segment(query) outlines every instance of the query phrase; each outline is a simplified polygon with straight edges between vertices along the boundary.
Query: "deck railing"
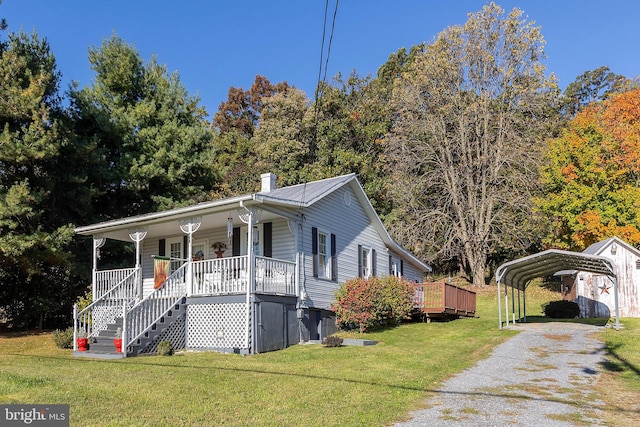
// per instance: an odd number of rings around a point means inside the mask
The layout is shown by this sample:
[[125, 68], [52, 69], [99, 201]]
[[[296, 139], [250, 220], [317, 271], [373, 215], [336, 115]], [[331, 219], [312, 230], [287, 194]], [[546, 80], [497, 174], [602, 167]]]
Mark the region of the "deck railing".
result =
[[135, 271], [135, 267], [133, 268], [115, 269], [111, 270], [97, 271], [95, 277], [95, 282], [94, 287], [95, 291], [93, 296], [94, 300], [98, 300], [100, 298], [110, 290], [111, 290], [114, 285], [123, 282], [127, 278]]
[[187, 269], [187, 264], [184, 264], [171, 274], [163, 284], [144, 299], [127, 311], [123, 323], [123, 343], [128, 347], [153, 326], [160, 318], [164, 316], [178, 303], [186, 296], [186, 285], [185, 280]]
[[296, 263], [265, 257], [256, 257], [256, 270], [255, 274], [256, 288], [256, 292], [263, 293], [269, 293], [291, 295], [295, 295], [295, 279]]
[[[87, 337], [96, 336], [101, 330], [105, 330], [108, 324], [113, 323], [117, 318], [122, 316], [123, 308], [132, 305], [135, 301], [137, 296], [138, 270], [134, 269], [127, 269], [130, 273], [83, 310], [78, 313], [77, 306], [74, 306], [74, 334], [75, 338], [82, 336]], [[120, 277], [120, 272], [125, 270], [118, 270], [118, 273], [109, 277]]]
[[246, 292], [248, 280], [248, 256], [237, 256], [233, 257], [214, 259], [210, 259], [193, 262], [193, 284], [192, 295], [214, 295], [219, 294], [242, 293]]
[[467, 316], [471, 316], [475, 315], [476, 307], [476, 296], [475, 292], [443, 282], [439, 283], [430, 283], [414, 284], [414, 303], [416, 308], [428, 315], [446, 314], [450, 315]]
[[[212, 295], [242, 293], [246, 292], [249, 276], [247, 256], [234, 257], [197, 261], [193, 262], [193, 282], [192, 295]], [[255, 257], [255, 291], [261, 293], [268, 293], [290, 295], [295, 295], [295, 279], [296, 263], [265, 257]]]

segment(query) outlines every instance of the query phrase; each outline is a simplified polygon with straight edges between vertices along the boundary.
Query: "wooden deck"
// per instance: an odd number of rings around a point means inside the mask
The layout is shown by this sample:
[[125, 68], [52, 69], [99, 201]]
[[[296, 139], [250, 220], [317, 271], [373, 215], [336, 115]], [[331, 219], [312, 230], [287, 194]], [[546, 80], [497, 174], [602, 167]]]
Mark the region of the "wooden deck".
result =
[[431, 318], [447, 318], [474, 317], [476, 310], [476, 295], [473, 291], [446, 283], [444, 282], [414, 284], [414, 300], [415, 308], [428, 320]]

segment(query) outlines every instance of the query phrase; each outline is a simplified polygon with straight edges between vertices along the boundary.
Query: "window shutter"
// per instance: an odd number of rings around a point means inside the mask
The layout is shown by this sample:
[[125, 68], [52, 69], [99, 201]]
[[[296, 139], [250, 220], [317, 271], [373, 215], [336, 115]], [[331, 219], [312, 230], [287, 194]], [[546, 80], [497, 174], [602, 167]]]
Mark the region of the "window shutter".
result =
[[389, 255], [389, 276], [390, 276], [394, 275], [393, 268], [393, 259], [391, 255]]
[[240, 227], [234, 227], [233, 229], [232, 244], [232, 256], [240, 256]]
[[336, 281], [337, 279], [337, 259], [336, 240], [336, 236], [335, 234], [331, 234], [331, 280]]
[[188, 240], [188, 235], [184, 235], [183, 238], [182, 259], [187, 259], [188, 255], [188, 244], [189, 238]]
[[166, 240], [164, 239], [160, 239], [159, 242], [158, 255], [161, 256], [165, 256], [166, 254]]
[[313, 277], [318, 277], [318, 232], [316, 227], [312, 227], [312, 243], [313, 265]]
[[372, 275], [373, 277], [377, 276], [377, 259], [376, 250], [374, 249], [373, 248], [371, 253], [372, 259]]
[[263, 224], [263, 242], [264, 246], [263, 251], [265, 257], [272, 257], [272, 223], [268, 222]]
[[404, 276], [403, 267], [403, 260], [400, 260], [400, 275], [403, 276]]
[[363, 266], [362, 249], [362, 245], [358, 245], [358, 277], [363, 277]]

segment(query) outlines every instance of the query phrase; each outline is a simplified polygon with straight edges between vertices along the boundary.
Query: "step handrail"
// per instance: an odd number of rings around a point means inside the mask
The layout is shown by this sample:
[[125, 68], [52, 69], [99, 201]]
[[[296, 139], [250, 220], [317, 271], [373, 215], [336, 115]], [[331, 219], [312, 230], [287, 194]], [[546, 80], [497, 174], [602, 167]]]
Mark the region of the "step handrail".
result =
[[123, 311], [123, 353], [130, 346], [173, 308], [177, 304], [186, 296], [186, 279], [188, 264], [187, 262], [171, 274], [161, 285], [145, 298], [138, 302], [132, 307]]
[[131, 305], [137, 298], [137, 286], [139, 282], [140, 269], [133, 269], [133, 271], [96, 300], [79, 312], [77, 312], [77, 306], [74, 306], [74, 348], [76, 344], [76, 338], [81, 337], [92, 337], [98, 334], [101, 330], [105, 330], [108, 324], [113, 323], [117, 318], [121, 316], [123, 307]]

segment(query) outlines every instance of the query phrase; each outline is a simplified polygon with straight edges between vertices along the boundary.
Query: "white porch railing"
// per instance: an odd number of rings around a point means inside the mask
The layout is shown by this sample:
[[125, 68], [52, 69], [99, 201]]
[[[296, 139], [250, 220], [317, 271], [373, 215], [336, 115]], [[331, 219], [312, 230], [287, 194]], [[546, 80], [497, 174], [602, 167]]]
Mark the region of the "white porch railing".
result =
[[[202, 260], [193, 262], [193, 286], [191, 295], [199, 295], [240, 294], [246, 292], [249, 276], [247, 256], [240, 256], [226, 258]], [[269, 293], [291, 295], [296, 295], [295, 279], [296, 263], [264, 257], [255, 257], [255, 291], [261, 293]]]
[[[97, 335], [101, 330], [105, 330], [108, 324], [113, 323], [117, 317], [121, 317], [125, 306], [132, 306], [137, 296], [138, 270], [134, 269], [126, 269], [130, 273], [119, 281], [119, 282], [91, 304], [78, 313], [75, 305], [74, 308], [74, 338], [83, 337], [91, 337]], [[120, 277], [123, 270], [115, 270], [118, 272], [109, 277]], [[109, 276], [109, 271], [105, 271], [105, 276]]]
[[214, 295], [219, 294], [242, 293], [246, 292], [246, 288], [248, 281], [248, 256], [237, 256], [233, 257], [214, 259], [210, 259], [193, 262], [193, 284], [192, 295]]
[[256, 257], [256, 270], [255, 274], [256, 288], [256, 292], [263, 293], [269, 293], [291, 295], [296, 295], [295, 277], [296, 263], [265, 257]]
[[100, 298], [110, 290], [112, 289], [114, 283], [117, 284], [121, 283], [135, 271], [135, 267], [133, 268], [129, 268], [109, 270], [97, 271], [95, 277], [95, 294], [92, 299], [96, 300]]
[[167, 279], [160, 287], [156, 289], [149, 295], [126, 312], [122, 330], [123, 334], [123, 341], [126, 345], [123, 350], [128, 347], [147, 331], [162, 317], [166, 315], [182, 298], [186, 297], [186, 275], [188, 264], [185, 263], [173, 273]]

